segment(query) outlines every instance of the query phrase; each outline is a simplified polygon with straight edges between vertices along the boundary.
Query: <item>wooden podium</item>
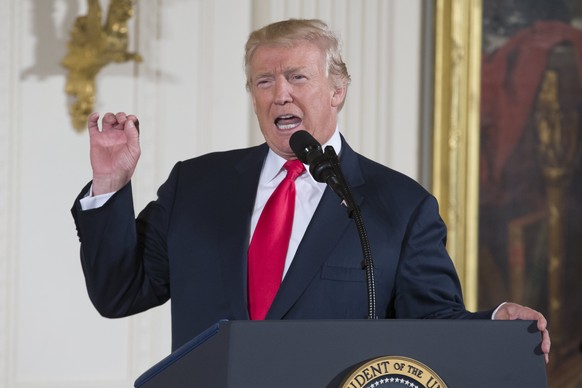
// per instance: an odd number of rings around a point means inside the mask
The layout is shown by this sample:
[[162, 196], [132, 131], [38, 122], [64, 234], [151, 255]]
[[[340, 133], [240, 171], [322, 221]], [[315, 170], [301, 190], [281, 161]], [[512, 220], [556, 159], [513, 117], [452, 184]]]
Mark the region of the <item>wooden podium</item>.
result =
[[[243, 387], [314, 388], [348, 387], [353, 388], [376, 387], [450, 387], [455, 388], [548, 387], [544, 358], [540, 348], [541, 336], [533, 321], [446, 320], [358, 320], [290, 321], [224, 321], [216, 324], [174, 352], [144, 373], [135, 382], [135, 388]], [[433, 373], [436, 377], [428, 379], [428, 373]]]

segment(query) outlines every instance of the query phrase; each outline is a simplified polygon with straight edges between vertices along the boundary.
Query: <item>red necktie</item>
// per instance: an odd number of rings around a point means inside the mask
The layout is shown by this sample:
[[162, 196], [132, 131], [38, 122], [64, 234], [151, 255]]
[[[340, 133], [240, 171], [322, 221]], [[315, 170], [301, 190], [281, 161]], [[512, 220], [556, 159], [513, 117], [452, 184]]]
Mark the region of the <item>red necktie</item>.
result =
[[248, 251], [248, 290], [250, 319], [259, 320], [264, 319], [270, 307], [282, 280], [284, 266], [292, 228], [295, 204], [295, 179], [305, 170], [303, 164], [298, 160], [290, 160], [284, 164], [287, 174], [268, 200], [261, 214], [255, 229]]

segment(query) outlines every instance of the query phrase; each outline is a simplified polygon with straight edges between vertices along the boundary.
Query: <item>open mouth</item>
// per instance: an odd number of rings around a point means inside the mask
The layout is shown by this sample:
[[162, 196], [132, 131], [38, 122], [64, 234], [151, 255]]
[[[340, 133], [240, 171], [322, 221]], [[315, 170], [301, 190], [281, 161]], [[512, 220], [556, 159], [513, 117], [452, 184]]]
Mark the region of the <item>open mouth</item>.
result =
[[276, 118], [274, 122], [278, 129], [284, 130], [288, 130], [293, 129], [297, 127], [302, 123], [302, 119], [300, 117], [293, 115], [288, 114], [290, 115], [283, 115]]

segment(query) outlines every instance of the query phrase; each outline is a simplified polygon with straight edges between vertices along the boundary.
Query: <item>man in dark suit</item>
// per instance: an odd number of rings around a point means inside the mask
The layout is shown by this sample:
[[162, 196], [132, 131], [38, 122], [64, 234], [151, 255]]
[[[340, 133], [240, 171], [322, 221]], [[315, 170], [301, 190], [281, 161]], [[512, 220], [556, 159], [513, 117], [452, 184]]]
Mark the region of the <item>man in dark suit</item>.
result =
[[157, 201], [151, 202], [135, 220], [130, 181], [140, 156], [138, 121], [133, 115], [107, 113], [103, 118], [101, 131], [98, 127], [99, 114], [89, 116], [90, 148], [93, 179], [76, 200], [72, 210], [81, 243], [81, 258], [90, 298], [101, 314], [110, 318], [131, 315], [172, 300], [172, 328], [174, 349], [220, 319], [359, 319], [367, 317], [367, 293], [358, 233], [336, 194], [305, 171], [293, 183], [294, 212], [278, 277], [277, 288], [263, 315], [253, 312], [255, 283], [250, 249], [267, 203], [286, 174], [287, 161], [297, 159], [289, 144], [290, 135], [304, 129], [324, 145], [331, 145], [339, 154], [341, 167], [365, 221], [375, 265], [378, 318], [435, 318], [534, 319], [543, 335], [542, 348], [548, 358], [550, 342], [544, 317], [538, 312], [510, 302], [490, 311], [470, 313], [464, 307], [459, 281], [445, 247], [446, 232], [435, 198], [410, 178], [355, 153], [339, 133], [337, 115], [343, 105], [350, 79], [335, 37], [322, 22], [315, 20], [289, 20], [267, 26], [250, 34], [246, 47], [247, 86], [266, 144], [250, 148], [210, 154], [177, 163], [166, 182], [159, 188]]

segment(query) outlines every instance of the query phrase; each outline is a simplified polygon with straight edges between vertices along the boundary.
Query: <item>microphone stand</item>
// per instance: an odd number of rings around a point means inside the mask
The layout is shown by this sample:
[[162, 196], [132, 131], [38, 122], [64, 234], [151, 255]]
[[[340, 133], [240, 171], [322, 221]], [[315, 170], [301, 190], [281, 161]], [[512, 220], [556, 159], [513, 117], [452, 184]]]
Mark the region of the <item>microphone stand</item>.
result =
[[330, 145], [325, 148], [324, 155], [331, 164], [333, 170], [342, 188], [343, 200], [348, 212], [348, 216], [354, 220], [357, 228], [363, 254], [363, 268], [366, 272], [366, 281], [368, 296], [368, 319], [378, 319], [376, 312], [376, 295], [375, 284], [374, 265], [369, 241], [361, 213], [352, 196], [351, 191], [339, 166], [339, 160], [335, 151]]

